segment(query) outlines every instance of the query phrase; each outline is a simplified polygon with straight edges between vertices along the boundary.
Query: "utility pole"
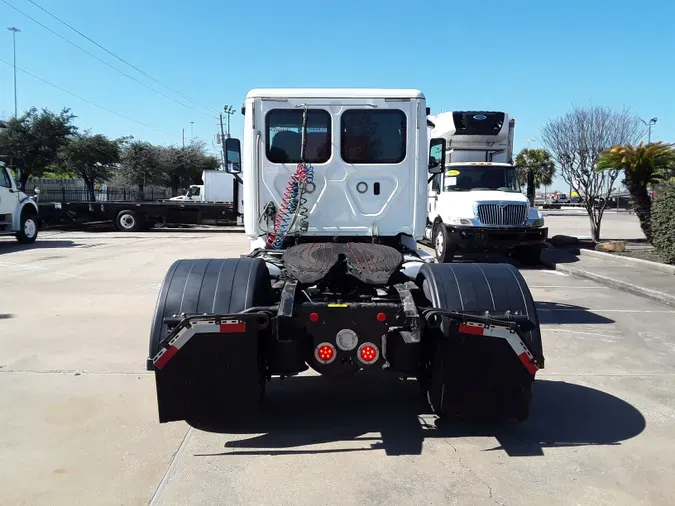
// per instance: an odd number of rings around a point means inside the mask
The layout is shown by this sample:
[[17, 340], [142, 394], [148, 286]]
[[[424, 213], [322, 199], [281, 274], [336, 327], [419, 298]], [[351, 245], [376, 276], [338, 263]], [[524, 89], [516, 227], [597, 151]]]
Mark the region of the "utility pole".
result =
[[185, 130], [186, 129], [182, 128], [182, 146], [184, 149], [185, 145]]
[[[233, 208], [235, 212], [239, 212], [238, 208], [239, 200], [239, 186], [240, 180], [238, 174], [233, 174]], [[224, 169], [227, 170], [226, 161], [227, 163], [226, 148], [226, 140], [224, 131], [223, 120], [223, 115], [221, 112], [219, 115], [220, 120], [221, 142], [222, 149], [223, 153], [223, 159]], [[223, 110], [228, 114], [232, 114], [228, 112], [228, 105]], [[229, 125], [228, 127], [228, 139], [229, 137]], [[229, 122], [229, 115], [228, 117], [228, 124]], [[231, 112], [234, 112], [233, 108]]]
[[17, 87], [16, 66], [16, 33], [21, 31], [15, 27], [9, 27], [8, 30], [12, 32], [13, 44], [13, 68], [14, 90], [14, 110], [15, 108], [14, 115], [16, 119], [18, 116]]
[[225, 166], [226, 160], [226, 153], [225, 140], [225, 136], [223, 124], [223, 117], [222, 113], [219, 115], [220, 119], [221, 143], [222, 152], [223, 160], [223, 165], [225, 170], [228, 168]]
[[190, 121], [191, 127], [191, 141], [195, 140], [194, 139], [194, 134], [193, 129], [194, 121]]

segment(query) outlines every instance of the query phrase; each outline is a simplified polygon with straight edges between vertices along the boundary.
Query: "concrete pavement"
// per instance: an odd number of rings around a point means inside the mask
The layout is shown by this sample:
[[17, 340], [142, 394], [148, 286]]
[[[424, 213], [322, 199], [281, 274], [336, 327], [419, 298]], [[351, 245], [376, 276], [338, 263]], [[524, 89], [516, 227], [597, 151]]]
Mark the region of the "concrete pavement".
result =
[[522, 270], [536, 300], [542, 325], [547, 366], [537, 381], [532, 417], [516, 427], [437, 426], [435, 417], [420, 409], [417, 385], [356, 377], [337, 385], [311, 374], [271, 384], [268, 411], [262, 419], [224, 428], [190, 428], [186, 423], [157, 424], [153, 376], [144, 370], [150, 321], [159, 285], [169, 265], [177, 258], [237, 256], [245, 247], [245, 238], [236, 232], [161, 232], [138, 233], [43, 233], [37, 245], [20, 248], [11, 241], [0, 241], [0, 424], [0, 504], [160, 504], [164, 505], [217, 504], [480, 504], [667, 504], [675, 494], [675, 460], [675, 334], [671, 326], [675, 309], [585, 280], [544, 269]]
[[[580, 250], [551, 248], [542, 251], [542, 262], [548, 267], [566, 273], [596, 281], [614, 289], [642, 296], [675, 307], [675, 270], [669, 270], [666, 265], [631, 259], [608, 254], [602, 256], [592, 255], [584, 255]], [[656, 264], [651, 267], [650, 263]]]

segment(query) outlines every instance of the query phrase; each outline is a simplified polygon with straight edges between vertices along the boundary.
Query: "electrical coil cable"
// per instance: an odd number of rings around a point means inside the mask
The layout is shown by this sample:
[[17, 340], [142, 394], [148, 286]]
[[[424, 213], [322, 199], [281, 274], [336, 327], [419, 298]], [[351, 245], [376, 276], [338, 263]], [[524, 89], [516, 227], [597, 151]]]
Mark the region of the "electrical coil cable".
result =
[[266, 243], [268, 248], [281, 249], [285, 238], [299, 217], [299, 229], [303, 232], [308, 229], [309, 212], [306, 206], [307, 200], [304, 196], [307, 185], [313, 182], [314, 170], [312, 165], [304, 162], [304, 155], [306, 138], [307, 118], [307, 108], [304, 107], [301, 136], [301, 145], [300, 162], [285, 188], [279, 208], [274, 221], [274, 232], [268, 235]]

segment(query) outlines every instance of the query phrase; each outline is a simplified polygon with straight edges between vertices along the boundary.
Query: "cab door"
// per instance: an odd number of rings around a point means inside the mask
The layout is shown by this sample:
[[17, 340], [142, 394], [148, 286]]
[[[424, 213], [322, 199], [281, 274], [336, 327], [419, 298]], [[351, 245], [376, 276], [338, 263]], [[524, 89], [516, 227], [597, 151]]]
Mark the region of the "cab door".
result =
[[9, 222], [11, 226], [12, 218], [12, 213], [14, 213], [18, 200], [18, 193], [15, 189], [7, 168], [0, 166], [0, 224], [7, 222]]

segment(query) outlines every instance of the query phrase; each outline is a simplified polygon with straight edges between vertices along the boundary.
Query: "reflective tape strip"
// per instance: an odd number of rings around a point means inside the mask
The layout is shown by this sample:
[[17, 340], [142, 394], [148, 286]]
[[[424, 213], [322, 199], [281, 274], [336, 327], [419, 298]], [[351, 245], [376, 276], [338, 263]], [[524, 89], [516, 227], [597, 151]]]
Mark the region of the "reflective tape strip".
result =
[[226, 320], [219, 324], [208, 322], [195, 322], [189, 327], [183, 329], [173, 338], [169, 342], [153, 359], [153, 363], [155, 367], [161, 370], [172, 357], [197, 333], [246, 333], [246, 322], [235, 320]]
[[516, 333], [504, 327], [492, 326], [486, 326], [480, 323], [468, 322], [464, 322], [459, 325], [459, 332], [472, 335], [480, 335], [505, 339], [517, 355], [530, 374], [534, 375], [539, 369], [534, 361], [534, 357]]

